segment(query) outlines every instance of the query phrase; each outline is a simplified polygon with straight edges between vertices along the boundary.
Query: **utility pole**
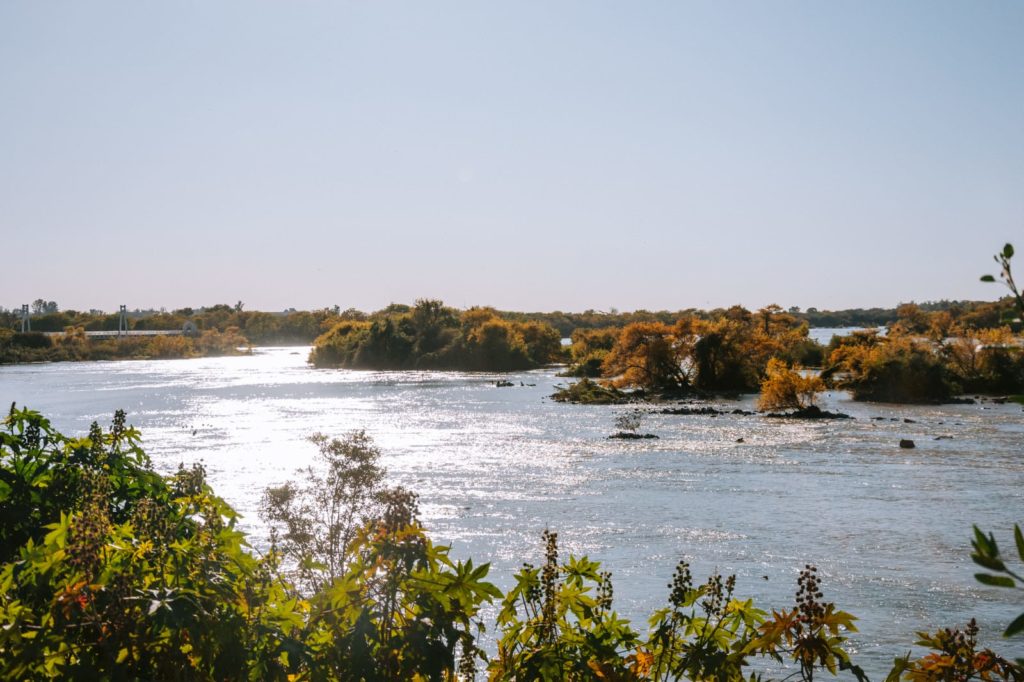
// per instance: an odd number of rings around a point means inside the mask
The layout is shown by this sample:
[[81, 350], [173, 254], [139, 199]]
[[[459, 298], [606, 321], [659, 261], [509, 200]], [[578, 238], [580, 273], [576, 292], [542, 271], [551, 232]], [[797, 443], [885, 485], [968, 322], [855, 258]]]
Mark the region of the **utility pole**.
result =
[[118, 336], [121, 336], [122, 334], [127, 335], [128, 331], [128, 327], [127, 312], [126, 305], [120, 305], [119, 310], [119, 323]]
[[30, 316], [30, 309], [28, 304], [23, 304], [21, 308], [21, 332], [23, 333], [31, 331]]

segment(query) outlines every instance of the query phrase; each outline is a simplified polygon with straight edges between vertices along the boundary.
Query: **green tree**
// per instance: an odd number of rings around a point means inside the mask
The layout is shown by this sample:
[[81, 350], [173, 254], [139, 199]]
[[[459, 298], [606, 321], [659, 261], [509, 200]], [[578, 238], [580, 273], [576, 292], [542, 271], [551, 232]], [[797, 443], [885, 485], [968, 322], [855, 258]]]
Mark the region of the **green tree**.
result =
[[314, 465], [298, 471], [300, 482], [290, 481], [281, 486], [268, 488], [264, 493], [260, 514], [271, 525], [273, 545], [292, 566], [300, 584], [310, 592], [317, 592], [341, 576], [346, 570], [345, 562], [352, 558], [352, 546], [358, 533], [367, 525], [382, 519], [386, 499], [395, 493], [384, 485], [385, 470], [379, 464], [381, 453], [364, 431], [356, 431], [340, 439], [330, 439], [319, 433], [309, 439], [318, 447], [318, 457]]

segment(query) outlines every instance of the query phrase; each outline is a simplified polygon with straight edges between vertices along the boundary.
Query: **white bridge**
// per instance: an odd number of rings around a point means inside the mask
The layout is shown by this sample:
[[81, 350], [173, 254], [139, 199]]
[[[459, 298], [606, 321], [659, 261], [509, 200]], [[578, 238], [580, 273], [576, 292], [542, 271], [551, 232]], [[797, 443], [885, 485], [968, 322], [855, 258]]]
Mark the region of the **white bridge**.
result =
[[[140, 337], [145, 336], [179, 336], [187, 333], [185, 330], [103, 330], [101, 331], [84, 331], [85, 337], [94, 338]], [[49, 336], [63, 336], [66, 332], [42, 332]]]

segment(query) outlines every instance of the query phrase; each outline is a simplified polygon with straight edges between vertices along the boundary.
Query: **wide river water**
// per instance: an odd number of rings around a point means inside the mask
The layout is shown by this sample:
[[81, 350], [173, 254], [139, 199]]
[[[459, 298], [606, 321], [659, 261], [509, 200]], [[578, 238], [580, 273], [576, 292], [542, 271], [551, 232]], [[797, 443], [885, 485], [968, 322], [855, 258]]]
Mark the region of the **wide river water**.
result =
[[[990, 403], [928, 407], [853, 403], [843, 393], [824, 394], [823, 407], [853, 414], [854, 420], [803, 422], [752, 416], [646, 416], [641, 429], [661, 438], [628, 442], [607, 439], [622, 407], [562, 405], [547, 399], [560, 380], [551, 369], [509, 375], [315, 370], [306, 364], [307, 348], [257, 348], [251, 356], [205, 359], [38, 364], [0, 367], [0, 399], [44, 412], [62, 432], [84, 434], [94, 419], [107, 426], [115, 409], [126, 409], [157, 469], [171, 473], [180, 462], [204, 461], [213, 488], [244, 515], [243, 525], [259, 547], [267, 536], [256, 511], [263, 488], [289, 480], [295, 469], [313, 462], [316, 448], [305, 439], [314, 432], [336, 435], [364, 428], [382, 449], [390, 480], [419, 492], [424, 523], [436, 540], [451, 544], [453, 556], [492, 562], [492, 580], [505, 588], [522, 561], [541, 562], [541, 531], [557, 529], [563, 553], [589, 554], [613, 572], [617, 610], [643, 630], [647, 614], [665, 603], [675, 562], [687, 557], [697, 581], [715, 570], [738, 575], [737, 595], [751, 596], [764, 608], [791, 605], [798, 572], [808, 562], [820, 567], [826, 598], [860, 617], [851, 649], [875, 680], [883, 677], [894, 656], [907, 652], [917, 630], [957, 625], [977, 616], [984, 640], [1005, 655], [1024, 655], [1020, 639], [1004, 641], [997, 634], [1023, 607], [1017, 594], [977, 585], [969, 555], [972, 523], [994, 532], [1007, 550], [1012, 549], [1012, 523], [1024, 521], [1024, 415], [1019, 405]], [[719, 407], [753, 409], [753, 395]], [[916, 450], [899, 449], [900, 438], [914, 439]], [[496, 378], [511, 379], [514, 387], [496, 388]]]

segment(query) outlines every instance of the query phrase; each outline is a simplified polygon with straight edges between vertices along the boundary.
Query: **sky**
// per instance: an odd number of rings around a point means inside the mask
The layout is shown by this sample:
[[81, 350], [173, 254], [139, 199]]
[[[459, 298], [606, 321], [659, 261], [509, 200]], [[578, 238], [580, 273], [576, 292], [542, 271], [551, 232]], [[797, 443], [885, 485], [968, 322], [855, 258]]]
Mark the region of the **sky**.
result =
[[247, 309], [353, 307], [368, 310], [430, 296], [459, 307], [484, 304], [512, 310], [669, 309], [778, 305], [838, 309], [943, 299], [996, 299], [1002, 288], [978, 282], [1005, 241], [1024, 246], [1024, 3], [1015, 1], [560, 2], [344, 2], [340, 0], [124, 2], [2, 0], [0, 18], [0, 305], [10, 308], [44, 297], [66, 309], [173, 308], [243, 301]]

